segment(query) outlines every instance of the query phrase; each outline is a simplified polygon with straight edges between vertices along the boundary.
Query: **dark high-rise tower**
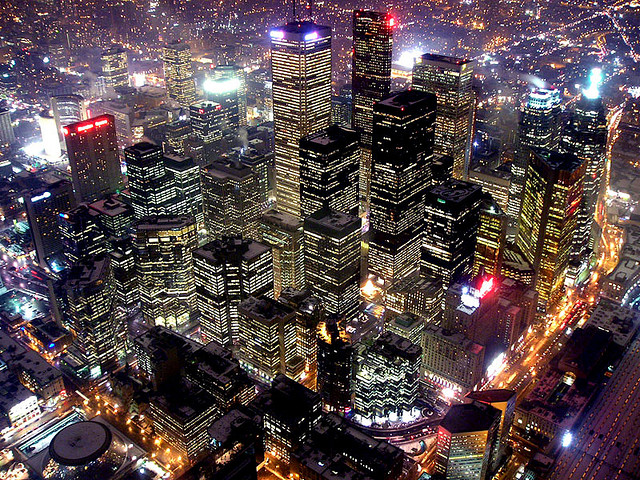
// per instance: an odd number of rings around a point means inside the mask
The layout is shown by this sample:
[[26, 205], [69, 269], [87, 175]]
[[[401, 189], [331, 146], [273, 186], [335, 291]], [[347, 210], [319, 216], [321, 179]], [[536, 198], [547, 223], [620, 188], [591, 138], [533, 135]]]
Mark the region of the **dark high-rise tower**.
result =
[[325, 129], [321, 130], [301, 139], [300, 144], [300, 167], [301, 215], [305, 218], [325, 207], [341, 212], [357, 214], [358, 210], [358, 174], [360, 153], [358, 148], [357, 135], [354, 131], [333, 125]]
[[360, 195], [368, 204], [371, 179], [371, 160], [373, 117], [373, 104], [389, 95], [391, 82], [391, 72], [393, 41], [393, 31], [395, 19], [387, 13], [359, 10], [353, 12], [353, 57], [352, 80], [352, 104], [353, 108], [352, 121], [353, 128], [360, 134], [361, 157], [359, 182], [360, 186]]
[[427, 189], [425, 200], [425, 221], [421, 260], [421, 270], [431, 276], [442, 279], [444, 288], [447, 289], [453, 282], [463, 275], [470, 274], [472, 270], [479, 220], [482, 191], [480, 186], [455, 179], [451, 179], [442, 184], [433, 186]]
[[508, 213], [512, 218], [517, 218], [520, 211], [523, 192], [526, 178], [527, 164], [530, 156], [529, 149], [534, 147], [552, 149], [557, 146], [560, 132], [559, 120], [561, 99], [559, 90], [552, 88], [548, 89], [537, 89], [530, 93], [521, 114], [519, 125], [519, 131], [512, 169], [512, 177], [509, 196], [510, 197]]
[[63, 133], [65, 137], [72, 177], [73, 188], [78, 202], [98, 200], [107, 195], [120, 190], [123, 184], [115, 128], [115, 118], [111, 115], [102, 115], [86, 121], [74, 123], [63, 127]]
[[411, 90], [398, 93], [374, 105], [373, 147], [371, 197], [371, 236], [369, 248], [369, 272], [386, 282], [401, 278], [417, 268], [420, 256], [420, 248], [424, 214], [424, 194], [431, 180], [430, 164], [433, 153], [434, 132], [436, 113], [436, 97], [432, 94]]
[[474, 93], [472, 89], [474, 62], [469, 60], [433, 54], [424, 54], [414, 67], [413, 74], [413, 89], [435, 94], [437, 98], [437, 115], [435, 137], [435, 152], [453, 157], [453, 177], [460, 179], [466, 179], [468, 175], [471, 141], [475, 111]]

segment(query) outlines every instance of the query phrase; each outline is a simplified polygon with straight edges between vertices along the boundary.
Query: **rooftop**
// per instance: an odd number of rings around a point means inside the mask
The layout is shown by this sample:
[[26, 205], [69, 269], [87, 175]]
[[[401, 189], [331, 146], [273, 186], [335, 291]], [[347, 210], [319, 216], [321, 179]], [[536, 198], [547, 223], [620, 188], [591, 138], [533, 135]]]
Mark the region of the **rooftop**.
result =
[[341, 212], [330, 210], [320, 210], [305, 218], [304, 223], [305, 232], [311, 232], [312, 231], [330, 236], [339, 238], [349, 233], [359, 230], [361, 227], [361, 218]]
[[492, 406], [483, 403], [476, 402], [468, 404], [453, 405], [447, 413], [439, 426], [452, 434], [457, 434], [471, 432], [485, 431], [489, 429], [500, 416], [500, 411]]
[[219, 264], [227, 263], [241, 259], [245, 261], [250, 261], [268, 252], [271, 248], [267, 245], [261, 243], [250, 239], [244, 239], [240, 237], [224, 237], [208, 243], [198, 249], [194, 250], [193, 255], [207, 260], [212, 263]]
[[436, 198], [439, 203], [444, 203], [449, 202], [457, 204], [463, 203], [474, 197], [479, 197], [482, 190], [481, 186], [455, 179], [450, 179], [441, 184], [433, 186], [427, 190], [428, 194], [429, 195]]

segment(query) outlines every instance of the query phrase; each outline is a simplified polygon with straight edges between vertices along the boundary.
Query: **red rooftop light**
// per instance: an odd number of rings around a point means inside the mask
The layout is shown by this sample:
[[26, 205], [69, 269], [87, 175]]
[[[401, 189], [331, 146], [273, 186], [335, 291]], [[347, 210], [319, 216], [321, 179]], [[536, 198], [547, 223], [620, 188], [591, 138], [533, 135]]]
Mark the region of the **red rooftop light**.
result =
[[88, 123], [82, 125], [77, 128], [77, 132], [80, 133], [90, 130], [94, 128], [94, 123]]
[[108, 119], [102, 119], [104, 120], [100, 120], [96, 122], [95, 121], [95, 126], [98, 127], [105, 125], [109, 123]]

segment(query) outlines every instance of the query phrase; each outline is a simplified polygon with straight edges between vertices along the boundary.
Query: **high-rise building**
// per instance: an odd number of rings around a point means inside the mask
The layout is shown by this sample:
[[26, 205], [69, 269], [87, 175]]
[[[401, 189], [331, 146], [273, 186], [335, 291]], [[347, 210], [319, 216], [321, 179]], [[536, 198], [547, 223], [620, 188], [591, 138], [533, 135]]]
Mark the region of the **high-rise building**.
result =
[[190, 106], [190, 120], [193, 133], [195, 137], [203, 142], [205, 151], [207, 157], [214, 152], [222, 138], [223, 132], [224, 111], [221, 104], [209, 101], [201, 101]]
[[576, 232], [573, 243], [570, 261], [571, 278], [575, 280], [577, 275], [588, 266], [591, 255], [599, 240], [599, 226], [594, 220], [598, 203], [602, 195], [606, 157], [607, 127], [607, 120], [601, 97], [595, 91], [585, 90], [576, 105], [569, 123], [564, 129], [560, 148], [564, 151], [574, 154], [585, 162], [584, 190]]
[[498, 204], [490, 194], [485, 194], [481, 204], [473, 263], [473, 276], [487, 274], [500, 277], [502, 264], [506, 247], [506, 237], [508, 222], [508, 217]]
[[277, 299], [282, 290], [288, 287], [301, 290], [305, 285], [304, 260], [304, 243], [303, 222], [298, 217], [276, 210], [271, 209], [262, 215], [259, 226], [259, 241], [271, 247], [273, 256], [274, 288], [274, 294]]
[[273, 281], [271, 248], [258, 242], [238, 237], [224, 237], [195, 250], [193, 254], [197, 302], [200, 315], [201, 334], [205, 342], [214, 340], [224, 346], [229, 346], [238, 341], [238, 304], [250, 296], [273, 296]]
[[359, 184], [360, 196], [368, 204], [371, 180], [372, 135], [373, 127], [373, 105], [390, 94], [391, 84], [391, 73], [393, 42], [393, 31], [395, 24], [395, 19], [387, 13], [361, 10], [355, 10], [353, 14], [352, 94], [352, 126], [360, 136], [361, 157], [359, 171]]
[[194, 78], [190, 46], [186, 43], [175, 41], [163, 46], [164, 74], [168, 97], [176, 100], [181, 106], [187, 108], [195, 102], [196, 98]]
[[58, 234], [62, 238], [63, 246], [63, 252], [69, 264], [72, 264], [82, 259], [96, 257], [107, 252], [107, 247], [106, 236], [98, 222], [98, 212], [91, 209], [88, 204], [84, 203], [68, 211], [60, 214], [59, 219], [59, 230]]
[[417, 267], [420, 256], [420, 248], [424, 217], [424, 199], [425, 191], [431, 180], [430, 163], [433, 153], [433, 143], [436, 113], [436, 99], [434, 95], [413, 90], [408, 90], [396, 94], [375, 104], [374, 110], [372, 173], [370, 209], [371, 227], [369, 250], [369, 272], [388, 283], [407, 275]]
[[189, 157], [165, 154], [163, 160], [167, 172], [172, 178], [173, 188], [175, 197], [171, 209], [175, 214], [182, 215], [192, 215], [196, 220], [197, 224], [202, 224], [203, 220], [203, 204], [200, 177], [200, 169], [193, 159]]
[[473, 266], [474, 253], [476, 246], [476, 236], [478, 229], [482, 190], [480, 186], [455, 179], [451, 179], [445, 183], [433, 186], [427, 189], [425, 201], [425, 220], [421, 262], [421, 270], [428, 275], [442, 279], [444, 290], [448, 288], [451, 283], [463, 275], [470, 274]]
[[71, 124], [63, 127], [71, 171], [73, 186], [77, 202], [94, 201], [121, 190], [123, 185], [115, 126], [115, 118], [111, 115], [102, 115], [88, 120]]
[[125, 325], [115, 306], [116, 300], [113, 274], [108, 257], [100, 256], [79, 263], [72, 267], [64, 286], [67, 307], [63, 319], [63, 324], [71, 330], [74, 335], [73, 347], [86, 370], [86, 374], [92, 378], [97, 378], [119, 365], [119, 359], [126, 356], [122, 342]]
[[384, 330], [394, 333], [397, 335], [407, 339], [415, 345], [417, 345], [423, 348], [423, 336], [425, 324], [425, 319], [409, 312], [405, 312], [398, 315], [385, 319]]
[[60, 142], [62, 149], [66, 151], [66, 145], [63, 134], [63, 127], [70, 124], [80, 122], [87, 118], [87, 113], [83, 97], [79, 95], [70, 94], [68, 95], [55, 95], [51, 97], [51, 106], [53, 113]]
[[520, 212], [528, 164], [530, 156], [529, 148], [541, 148], [552, 149], [557, 146], [560, 134], [561, 95], [559, 89], [551, 88], [539, 88], [530, 93], [520, 116], [518, 137], [512, 167], [512, 177], [509, 198], [509, 208], [507, 212], [511, 218], [517, 219]]
[[60, 233], [60, 215], [74, 207], [75, 203], [72, 186], [68, 181], [56, 176], [43, 175], [37, 179], [37, 184], [24, 192], [23, 196], [27, 218], [35, 248], [37, 261], [42, 266], [46, 266], [49, 257], [63, 250], [63, 243]]
[[540, 306], [548, 307], [559, 301], [564, 292], [565, 282], [572, 244], [576, 229], [583, 192], [583, 184], [586, 162], [571, 154], [563, 154], [553, 151], [536, 149], [531, 151], [523, 194], [516, 243], [527, 261], [533, 265], [535, 272], [535, 288], [538, 292]]
[[221, 109], [223, 114], [223, 131], [233, 133], [241, 126], [247, 126], [247, 114], [246, 83], [245, 72], [241, 67], [234, 65], [219, 65], [209, 72], [209, 78], [204, 82], [203, 87], [206, 99], [221, 105]]
[[208, 232], [211, 239], [226, 236], [240, 235], [244, 238], [258, 239], [258, 225], [261, 213], [259, 179], [256, 173], [238, 161], [215, 161], [201, 170], [201, 180], [205, 228]]
[[360, 260], [361, 238], [361, 221], [358, 217], [335, 211], [320, 210], [304, 219], [305, 275], [309, 287], [322, 301], [328, 313], [343, 315], [350, 321], [358, 318], [360, 301]]
[[188, 326], [191, 314], [196, 310], [196, 288], [194, 276], [192, 251], [196, 249], [198, 242], [196, 225], [192, 216], [155, 216], [142, 219], [136, 226], [135, 245], [137, 252], [136, 266], [142, 313], [146, 321], [152, 325], [161, 325], [181, 331]]
[[427, 92], [437, 95], [437, 111], [435, 135], [435, 152], [453, 157], [453, 177], [459, 179], [466, 179], [468, 175], [473, 125], [475, 116], [475, 96], [472, 89], [474, 61], [434, 54], [424, 54], [414, 66], [413, 75], [413, 89]]
[[[173, 177], [166, 171], [161, 147], [147, 142], [141, 142], [129, 147], [124, 150], [125, 161], [127, 166], [128, 186], [130, 203], [133, 208], [135, 217], [138, 220], [148, 216], [164, 215], [174, 213], [171, 208], [175, 197], [175, 192], [173, 186]], [[184, 215], [189, 212], [180, 212]]]
[[418, 389], [421, 359], [421, 348], [408, 340], [391, 332], [384, 332], [377, 338], [373, 344], [362, 352], [361, 357], [357, 363], [358, 369], [355, 375], [355, 393], [354, 402], [355, 410], [365, 423], [373, 420], [377, 417], [392, 417], [410, 420], [418, 395]]
[[15, 136], [12, 124], [10, 111], [6, 108], [0, 108], [0, 146], [7, 146], [11, 144], [15, 141]]
[[301, 217], [305, 218], [324, 208], [346, 213], [358, 214], [358, 176], [360, 153], [358, 147], [358, 138], [356, 132], [333, 125], [325, 129], [313, 133], [300, 140], [300, 181]]
[[469, 404], [453, 405], [442, 421], [438, 429], [436, 453], [436, 472], [446, 479], [487, 480], [491, 478], [491, 466], [497, 453], [498, 433], [501, 416], [499, 410], [487, 404], [475, 402]]
[[123, 87], [129, 87], [129, 81], [127, 52], [124, 48], [117, 46], [112, 47], [103, 51], [101, 55], [102, 69], [102, 74], [105, 80], [106, 86], [110, 88]]
[[187, 120], [176, 120], [166, 125], [165, 130], [165, 138], [163, 142], [163, 147], [164, 151], [170, 153], [178, 155], [185, 155], [185, 143], [192, 131], [191, 122]]
[[301, 213], [300, 198], [300, 156], [299, 145], [300, 139], [311, 133], [329, 126], [331, 111], [331, 28], [317, 25], [312, 22], [305, 21], [289, 23], [270, 31], [273, 90], [273, 110], [275, 129], [275, 157], [278, 210], [300, 217]]
[[344, 326], [341, 322], [341, 317], [331, 315], [326, 321], [318, 325], [318, 347], [317, 360], [318, 364], [317, 381], [317, 391], [321, 395], [323, 408], [326, 411], [344, 414], [352, 408], [352, 369], [354, 354], [354, 349], [349, 336], [346, 332]]

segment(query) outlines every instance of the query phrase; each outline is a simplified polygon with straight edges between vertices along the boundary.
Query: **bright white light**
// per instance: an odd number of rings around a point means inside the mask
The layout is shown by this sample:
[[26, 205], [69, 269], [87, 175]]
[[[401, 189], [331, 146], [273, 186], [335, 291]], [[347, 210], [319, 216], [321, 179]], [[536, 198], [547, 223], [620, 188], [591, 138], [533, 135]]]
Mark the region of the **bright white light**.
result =
[[489, 379], [493, 379], [500, 372], [504, 366], [504, 363], [506, 356], [505, 352], [500, 353], [490, 364], [487, 369], [487, 375]]
[[42, 157], [43, 155], [44, 146], [42, 142], [36, 142], [29, 144], [22, 148], [22, 149], [28, 156], [37, 157]]
[[284, 38], [284, 32], [280, 30], [274, 30], [270, 32], [270, 37], [274, 39], [280, 39]]
[[143, 73], [138, 72], [133, 74], [133, 86], [136, 87], [141, 87], [145, 85], [146, 83], [146, 75]]
[[305, 35], [304, 39], [306, 40], [304, 41], [312, 41], [318, 39], [318, 35], [319, 36], [317, 31], [315, 31]]
[[46, 64], [48, 64], [50, 61], [49, 57], [47, 56], [46, 55], [43, 59], [43, 63]]
[[591, 72], [589, 78], [590, 83], [588, 88], [583, 90], [582, 92], [585, 97], [589, 99], [594, 99], [598, 98], [600, 94], [599, 89], [603, 79], [602, 70], [599, 68], [594, 68]]
[[446, 399], [449, 400], [455, 397], [455, 392], [453, 389], [449, 388], [443, 388], [441, 394], [442, 392], [442, 396]]
[[567, 431], [563, 434], [561, 446], [565, 448], [570, 446], [573, 440], [573, 436], [571, 432]]
[[217, 80], [207, 79], [203, 84], [203, 88], [206, 92], [214, 94], [221, 94], [230, 93], [238, 90], [240, 86], [240, 80], [236, 78], [230, 78], [232, 79]]
[[423, 50], [421, 49], [415, 48], [410, 50], [402, 52], [398, 61], [397, 60], [397, 64], [402, 67], [409, 69], [413, 68], [414, 64], [415, 64], [417, 59], [421, 57]]

